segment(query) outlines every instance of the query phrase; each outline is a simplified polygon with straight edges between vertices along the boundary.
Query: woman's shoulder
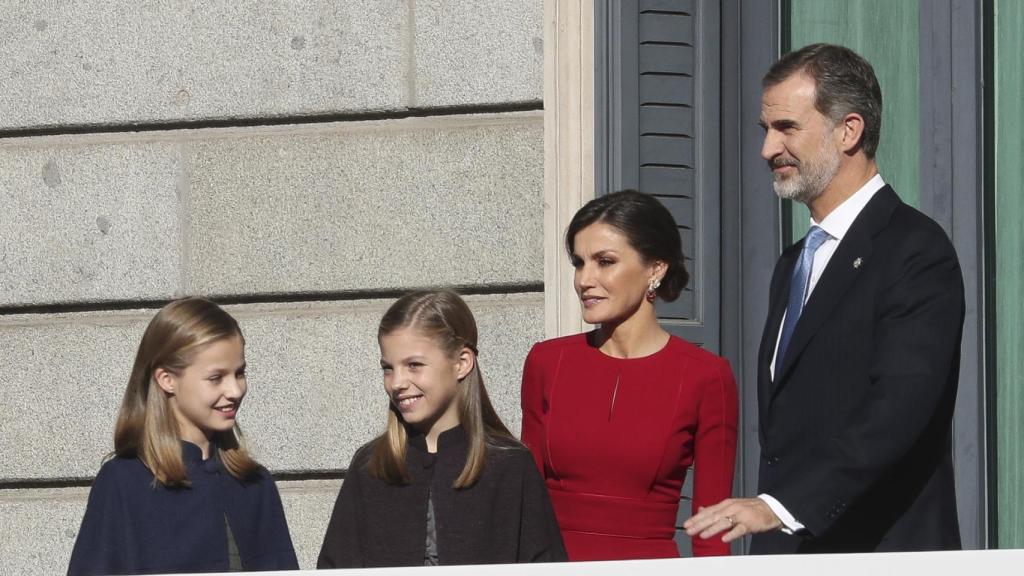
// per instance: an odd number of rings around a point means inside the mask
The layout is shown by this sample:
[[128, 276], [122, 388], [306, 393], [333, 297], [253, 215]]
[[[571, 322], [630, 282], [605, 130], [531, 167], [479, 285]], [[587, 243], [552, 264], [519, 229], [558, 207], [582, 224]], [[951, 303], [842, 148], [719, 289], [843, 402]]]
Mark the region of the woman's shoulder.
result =
[[538, 342], [531, 348], [530, 357], [542, 357], [552, 355], [568, 349], [582, 348], [587, 346], [587, 333], [580, 333], [571, 335], [553, 338]]
[[731, 368], [728, 361], [724, 358], [700, 347], [675, 335], [670, 335], [669, 342], [665, 349], [677, 358], [686, 359], [689, 363], [704, 367], [711, 371], [716, 371], [727, 370], [731, 375]]

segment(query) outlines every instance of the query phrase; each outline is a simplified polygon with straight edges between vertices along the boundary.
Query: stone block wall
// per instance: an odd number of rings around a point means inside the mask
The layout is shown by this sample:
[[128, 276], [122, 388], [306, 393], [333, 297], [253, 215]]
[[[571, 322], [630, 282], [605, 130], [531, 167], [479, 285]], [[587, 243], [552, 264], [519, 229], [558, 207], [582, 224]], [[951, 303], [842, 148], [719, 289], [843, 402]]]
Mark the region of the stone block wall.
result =
[[63, 573], [81, 520], [89, 484], [112, 445], [113, 425], [139, 338], [150, 317], [166, 300], [201, 294], [223, 302], [240, 321], [248, 342], [250, 390], [238, 419], [256, 456], [277, 476], [301, 566], [311, 569], [345, 468], [354, 450], [380, 430], [386, 408], [377, 361], [375, 326], [387, 305], [405, 289], [430, 286], [455, 287], [465, 292], [481, 326], [481, 364], [491, 395], [510, 427], [519, 430], [518, 385], [522, 361], [531, 344], [543, 337], [543, 243], [542, 0], [382, 0], [366, 3], [325, 0], [111, 2], [11, 0], [0, 28], [0, 201], [0, 455], [0, 574]]

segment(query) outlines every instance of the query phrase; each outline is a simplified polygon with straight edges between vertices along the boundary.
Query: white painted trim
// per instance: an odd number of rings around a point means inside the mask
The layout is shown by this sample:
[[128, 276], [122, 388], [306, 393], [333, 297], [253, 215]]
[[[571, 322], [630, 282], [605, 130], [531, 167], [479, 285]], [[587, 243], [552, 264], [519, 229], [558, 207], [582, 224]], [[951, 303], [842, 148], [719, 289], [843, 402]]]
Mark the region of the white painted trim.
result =
[[563, 249], [564, 231], [575, 212], [594, 195], [594, 0], [545, 0], [544, 113], [545, 155], [544, 229], [545, 334], [547, 338], [579, 332], [584, 329], [579, 303], [573, 290], [572, 273]]
[[[616, 576], [627, 574], [641, 574], [645, 576], [676, 576], [688, 574], [703, 574], [719, 576], [818, 576], [825, 574], [829, 576], [900, 576], [920, 574], [931, 576], [963, 576], [973, 574], [998, 575], [1015, 573], [1024, 562], [1024, 550], [989, 550], [983, 551], [803, 555], [747, 556], [601, 562], [448, 566], [429, 567], [426, 571], [421, 567], [318, 571], [325, 576], [407, 576], [428, 574], [432, 576], [507, 576], [527, 574], [534, 576]], [[300, 574], [297, 571], [258, 574]]]

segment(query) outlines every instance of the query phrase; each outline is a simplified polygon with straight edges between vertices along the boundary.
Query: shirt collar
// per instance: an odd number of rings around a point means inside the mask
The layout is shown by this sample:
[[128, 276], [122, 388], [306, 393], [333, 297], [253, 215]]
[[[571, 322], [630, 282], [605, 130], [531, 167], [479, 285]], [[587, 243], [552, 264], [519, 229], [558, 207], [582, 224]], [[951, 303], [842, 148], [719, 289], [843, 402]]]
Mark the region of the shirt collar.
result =
[[841, 241], [857, 217], [876, 192], [886, 185], [879, 173], [870, 179], [856, 192], [842, 203], [820, 222], [815, 222], [812, 216], [810, 220], [811, 226], [818, 226], [836, 240]]

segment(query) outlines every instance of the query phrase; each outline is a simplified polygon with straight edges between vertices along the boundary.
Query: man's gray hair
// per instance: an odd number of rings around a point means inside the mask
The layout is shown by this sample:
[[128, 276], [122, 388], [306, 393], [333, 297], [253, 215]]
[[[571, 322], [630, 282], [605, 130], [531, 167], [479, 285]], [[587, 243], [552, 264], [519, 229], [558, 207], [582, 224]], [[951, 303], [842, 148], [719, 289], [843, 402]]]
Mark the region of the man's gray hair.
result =
[[864, 118], [864, 131], [861, 144], [867, 157], [874, 158], [879, 143], [882, 120], [882, 97], [880, 88], [872, 66], [862, 57], [844, 46], [819, 43], [810, 45], [785, 55], [773, 65], [762, 81], [762, 86], [766, 89], [782, 82], [798, 72], [806, 73], [816, 84], [814, 105], [819, 112], [836, 122], [849, 113], [857, 113]]

